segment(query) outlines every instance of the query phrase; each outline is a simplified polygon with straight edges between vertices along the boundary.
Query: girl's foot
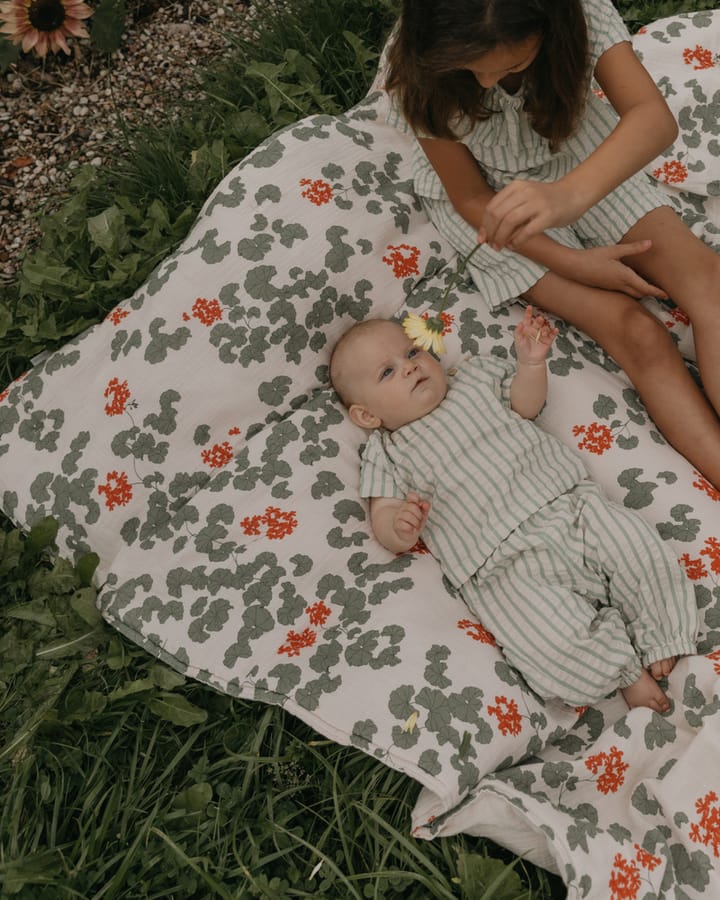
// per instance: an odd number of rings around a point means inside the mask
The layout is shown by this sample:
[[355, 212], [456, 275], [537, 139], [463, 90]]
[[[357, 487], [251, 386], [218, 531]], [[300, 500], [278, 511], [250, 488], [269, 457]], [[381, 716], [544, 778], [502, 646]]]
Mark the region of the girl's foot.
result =
[[671, 706], [667, 696], [647, 670], [643, 669], [641, 676], [635, 683], [621, 690], [624, 697], [629, 707], [647, 707], [659, 713], [667, 712]]
[[652, 677], [658, 680], [669, 675], [673, 668], [677, 659], [676, 655], [671, 657], [655, 661], [649, 665], [649, 670]]

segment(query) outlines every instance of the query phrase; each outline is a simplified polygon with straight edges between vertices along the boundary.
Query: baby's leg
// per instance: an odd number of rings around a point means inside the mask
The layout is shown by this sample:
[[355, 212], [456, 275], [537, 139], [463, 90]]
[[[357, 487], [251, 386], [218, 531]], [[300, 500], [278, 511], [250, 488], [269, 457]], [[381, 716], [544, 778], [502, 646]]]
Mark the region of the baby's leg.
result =
[[579, 498], [571, 494], [565, 494], [528, 519], [504, 541], [478, 575], [463, 586], [463, 597], [483, 624], [494, 634], [508, 661], [522, 673], [531, 688], [544, 698], [558, 698], [571, 705], [593, 704], [615, 691], [635, 684], [642, 675], [643, 665], [631, 641], [619, 610], [606, 605], [597, 608], [594, 599], [605, 601], [606, 584], [604, 574], [588, 572], [584, 564], [585, 548]]
[[660, 537], [656, 529], [638, 514], [606, 498], [596, 486], [587, 484], [576, 489], [585, 501], [582, 510], [582, 520], [587, 562], [590, 568], [601, 575], [608, 591], [608, 602], [618, 609], [624, 620], [634, 645], [651, 678], [660, 679], [670, 673], [678, 656], [695, 652], [698, 623], [697, 606], [692, 585], [681, 568], [673, 551]]
[[622, 689], [622, 693], [627, 703], [630, 708], [641, 707], [647, 707], [659, 713], [664, 713], [671, 707], [667, 696], [647, 670], [642, 670], [640, 677], [635, 683]]

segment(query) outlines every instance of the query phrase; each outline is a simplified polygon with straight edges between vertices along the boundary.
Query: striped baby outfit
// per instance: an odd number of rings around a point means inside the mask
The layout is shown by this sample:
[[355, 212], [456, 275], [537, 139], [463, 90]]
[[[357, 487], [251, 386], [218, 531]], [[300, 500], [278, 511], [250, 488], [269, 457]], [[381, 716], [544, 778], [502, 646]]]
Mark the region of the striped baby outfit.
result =
[[461, 365], [442, 403], [428, 415], [394, 431], [372, 431], [363, 450], [360, 483], [361, 496], [403, 498], [412, 490], [432, 504], [422, 537], [452, 585], [460, 590], [466, 602], [538, 694], [576, 704], [593, 702], [638, 680], [642, 666], [660, 659], [695, 651], [697, 616], [693, 591], [681, 568], [655, 530], [640, 517], [607, 500], [588, 478], [579, 458], [560, 441], [509, 409], [509, 388], [515, 368], [497, 357], [476, 357]]

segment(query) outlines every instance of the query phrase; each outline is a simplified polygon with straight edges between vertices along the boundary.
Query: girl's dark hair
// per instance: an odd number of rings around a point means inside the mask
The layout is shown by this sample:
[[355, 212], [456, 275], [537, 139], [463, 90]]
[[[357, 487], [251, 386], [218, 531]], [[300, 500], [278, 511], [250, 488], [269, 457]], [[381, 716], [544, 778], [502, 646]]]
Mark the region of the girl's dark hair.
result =
[[458, 138], [451, 125], [465, 115], [472, 121], [486, 118], [495, 111], [486, 105], [486, 91], [464, 67], [498, 46], [516, 44], [537, 35], [542, 41], [537, 57], [524, 73], [525, 108], [535, 130], [555, 148], [573, 132], [583, 111], [588, 79], [588, 36], [581, 0], [404, 0], [396, 37], [389, 48], [387, 88], [396, 93], [404, 116], [414, 130], [440, 138]]

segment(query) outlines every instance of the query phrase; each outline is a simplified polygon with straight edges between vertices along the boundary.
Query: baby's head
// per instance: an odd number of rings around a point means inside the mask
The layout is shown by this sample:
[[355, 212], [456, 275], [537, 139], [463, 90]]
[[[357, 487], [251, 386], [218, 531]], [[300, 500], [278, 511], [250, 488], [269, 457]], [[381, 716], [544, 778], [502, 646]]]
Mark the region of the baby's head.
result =
[[382, 427], [392, 431], [424, 416], [438, 406], [446, 395], [447, 383], [443, 367], [431, 354], [416, 347], [399, 323], [384, 319], [371, 319], [354, 325], [340, 338], [333, 351], [330, 362], [330, 376], [333, 386], [347, 409], [352, 422], [364, 428], [371, 429]]

